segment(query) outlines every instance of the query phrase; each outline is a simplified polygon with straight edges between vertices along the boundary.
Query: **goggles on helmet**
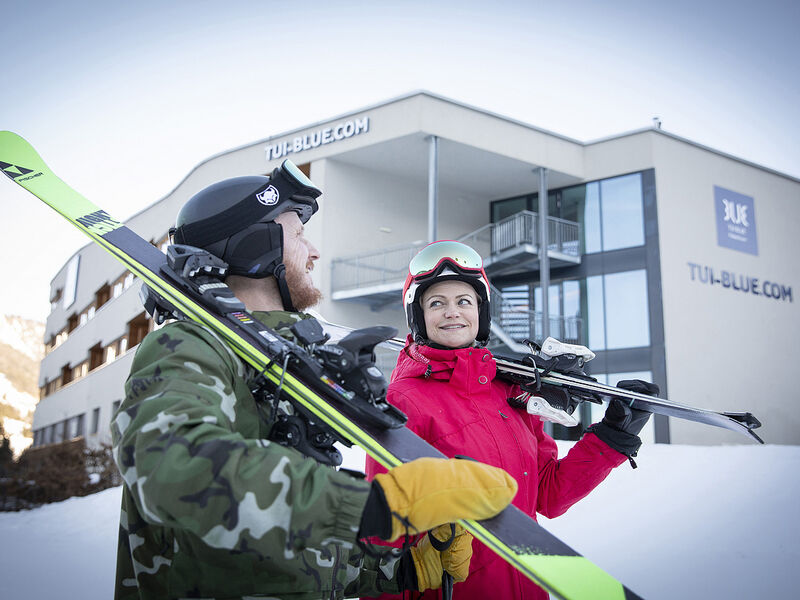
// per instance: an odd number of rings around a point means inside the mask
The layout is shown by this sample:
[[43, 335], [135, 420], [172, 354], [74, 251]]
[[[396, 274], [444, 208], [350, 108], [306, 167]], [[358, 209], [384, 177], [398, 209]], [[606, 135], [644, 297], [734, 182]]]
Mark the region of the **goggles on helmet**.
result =
[[415, 340], [424, 341], [427, 337], [422, 308], [418, 301], [422, 292], [439, 281], [454, 280], [465, 281], [474, 287], [480, 299], [479, 314], [479, 328], [477, 340], [482, 346], [488, 341], [490, 326], [489, 297], [490, 293], [489, 282], [482, 265], [482, 258], [474, 249], [460, 242], [448, 240], [431, 243], [426, 246], [410, 261], [409, 270], [403, 290], [403, 300], [407, 321]]
[[320, 196], [322, 192], [290, 159], [285, 159], [280, 168], [272, 173], [271, 180], [277, 178], [279, 180], [286, 178], [288, 184], [296, 189], [289, 194], [292, 195], [296, 193], [314, 198]]
[[456, 241], [447, 240], [432, 243], [424, 247], [411, 261], [409, 265], [409, 276], [418, 283], [438, 274], [446, 264], [457, 271], [467, 274], [484, 274], [481, 256], [471, 247]]

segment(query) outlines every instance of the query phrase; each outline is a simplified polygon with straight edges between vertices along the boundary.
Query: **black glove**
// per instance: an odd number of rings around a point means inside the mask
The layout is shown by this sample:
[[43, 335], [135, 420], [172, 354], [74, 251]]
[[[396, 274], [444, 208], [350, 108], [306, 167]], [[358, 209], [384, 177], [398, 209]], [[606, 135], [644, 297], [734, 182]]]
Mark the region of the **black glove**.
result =
[[[592, 432], [609, 446], [632, 459], [636, 455], [641, 445], [641, 440], [638, 436], [650, 417], [651, 413], [646, 411], [633, 408], [626, 402], [614, 399], [609, 404], [604, 417], [601, 422], [591, 426], [586, 430]], [[640, 380], [622, 380], [616, 385], [621, 389], [649, 395], [658, 395], [659, 389], [657, 385]], [[635, 468], [635, 463], [631, 460], [632, 464]]]

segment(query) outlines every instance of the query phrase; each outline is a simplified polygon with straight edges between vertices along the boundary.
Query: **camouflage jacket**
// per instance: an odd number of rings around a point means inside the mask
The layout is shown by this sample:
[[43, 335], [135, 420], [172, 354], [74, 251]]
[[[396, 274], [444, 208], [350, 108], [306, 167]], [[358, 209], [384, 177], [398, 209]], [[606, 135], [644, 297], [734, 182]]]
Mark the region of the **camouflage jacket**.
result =
[[[126, 396], [112, 423], [113, 453], [124, 480], [117, 563], [116, 599], [223, 598], [265, 597], [297, 600], [367, 596], [400, 591], [395, 576], [400, 560], [390, 557], [379, 559], [362, 553], [354, 542], [370, 485], [266, 439], [268, 427], [247, 384], [253, 374], [215, 334], [193, 322], [173, 322], [147, 336], [137, 350], [125, 388]], [[286, 336], [288, 326], [302, 315], [277, 311], [255, 315], [266, 324]]]

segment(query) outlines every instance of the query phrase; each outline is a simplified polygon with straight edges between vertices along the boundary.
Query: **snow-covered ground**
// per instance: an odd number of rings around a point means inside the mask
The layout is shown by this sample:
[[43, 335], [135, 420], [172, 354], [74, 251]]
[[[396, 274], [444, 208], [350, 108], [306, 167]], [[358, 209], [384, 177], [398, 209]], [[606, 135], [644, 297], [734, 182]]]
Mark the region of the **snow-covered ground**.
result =
[[[541, 521], [547, 528], [648, 600], [698, 599], [784, 599], [800, 597], [795, 569], [800, 563], [800, 522], [796, 510], [800, 489], [800, 446], [749, 445], [714, 447], [647, 445], [640, 453], [636, 471], [625, 465], [616, 470], [599, 488], [559, 519]], [[6, 600], [70, 598], [105, 600], [113, 596], [113, 588], [120, 487], [83, 498], [75, 498], [27, 512], [0, 514], [0, 597]], [[346, 457], [346, 466], [358, 467], [363, 457], [354, 452]], [[563, 454], [570, 445], [559, 443]]]

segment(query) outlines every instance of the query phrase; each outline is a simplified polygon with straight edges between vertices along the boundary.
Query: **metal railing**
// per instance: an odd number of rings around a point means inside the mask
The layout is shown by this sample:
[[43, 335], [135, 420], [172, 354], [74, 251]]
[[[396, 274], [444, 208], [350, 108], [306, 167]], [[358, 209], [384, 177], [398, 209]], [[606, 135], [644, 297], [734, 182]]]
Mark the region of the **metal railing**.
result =
[[[413, 257], [427, 242], [418, 241], [413, 243], [389, 247], [344, 258], [332, 259], [332, 291], [336, 292], [405, 281], [408, 264]], [[459, 237], [458, 240], [473, 247], [481, 256], [487, 257], [512, 248], [530, 244], [538, 247], [538, 214], [528, 211], [522, 211], [493, 224], [487, 224], [474, 231]], [[579, 257], [579, 224], [554, 217], [548, 217], [548, 250]]]
[[384, 248], [378, 251], [373, 251], [345, 258], [336, 258], [332, 260], [332, 288], [333, 292], [374, 286], [405, 281], [408, 270], [408, 264], [415, 254], [427, 243], [419, 241], [414, 243]]
[[[491, 292], [491, 314], [493, 322], [501, 327], [512, 338], [517, 342], [521, 342], [527, 339], [543, 342], [543, 314], [539, 312], [526, 310], [510, 303], [500, 291], [492, 285]], [[567, 343], [581, 343], [582, 335], [582, 319], [578, 317], [551, 316], [549, 318], [549, 335]]]
[[[539, 246], [539, 214], [529, 211], [521, 211], [491, 225], [491, 244], [490, 253], [494, 254], [524, 245]], [[548, 250], [570, 255], [579, 256], [580, 224], [555, 217], [548, 217]]]

